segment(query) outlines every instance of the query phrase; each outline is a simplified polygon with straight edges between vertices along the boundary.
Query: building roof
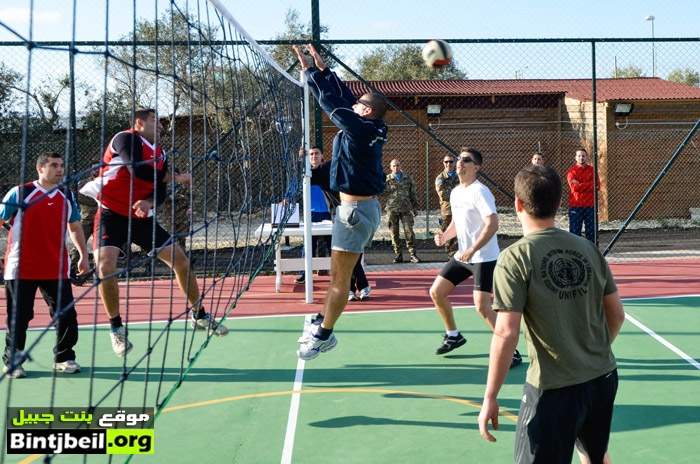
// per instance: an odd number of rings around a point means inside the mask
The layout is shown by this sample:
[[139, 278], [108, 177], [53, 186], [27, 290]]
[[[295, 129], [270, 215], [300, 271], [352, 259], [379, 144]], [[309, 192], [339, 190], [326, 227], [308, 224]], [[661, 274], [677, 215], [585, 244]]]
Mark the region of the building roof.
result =
[[[562, 94], [568, 97], [584, 101], [591, 101], [591, 79], [518, 79], [516, 80], [423, 80], [401, 81], [370, 81], [378, 90], [390, 97], [413, 96], [473, 96], [555, 94]], [[673, 100], [700, 99], [700, 88], [694, 87], [657, 78], [608, 78], [597, 80], [597, 101], [637, 100]], [[367, 87], [359, 81], [346, 81], [353, 94], [359, 95], [367, 91]]]

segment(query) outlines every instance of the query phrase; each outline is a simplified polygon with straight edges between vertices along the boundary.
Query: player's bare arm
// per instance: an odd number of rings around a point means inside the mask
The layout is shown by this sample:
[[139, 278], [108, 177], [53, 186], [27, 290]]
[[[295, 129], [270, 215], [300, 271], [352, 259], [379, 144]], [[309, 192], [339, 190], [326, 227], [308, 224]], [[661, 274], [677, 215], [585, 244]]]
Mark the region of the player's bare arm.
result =
[[490, 349], [489, 369], [486, 388], [480, 414], [478, 419], [480, 434], [487, 441], [495, 442], [496, 438], [488, 431], [488, 424], [490, 421], [494, 429], [498, 430], [498, 415], [499, 409], [497, 397], [509, 370], [513, 354], [518, 342], [522, 316], [520, 312], [508, 311], [500, 311], [497, 316], [496, 323]]
[[496, 233], [499, 227], [499, 223], [497, 214], [491, 214], [483, 219], [484, 221], [484, 226], [479, 236], [472, 246], [466, 250], [460, 257], [460, 261], [468, 262], [474, 254], [486, 244]]
[[614, 292], [603, 297], [603, 307], [608, 325], [608, 329], [610, 334], [611, 342], [617, 337], [623, 324], [625, 319], [625, 315], [622, 303], [618, 292]]
[[448, 241], [456, 237], [456, 226], [453, 220], [449, 225], [444, 232], [440, 231], [437, 231], [434, 236], [434, 241], [437, 246], [442, 246]]
[[88, 253], [84, 232], [80, 221], [76, 221], [68, 224], [68, 229], [71, 240], [78, 250], [79, 255], [78, 268], [78, 275], [86, 274], [89, 270]]

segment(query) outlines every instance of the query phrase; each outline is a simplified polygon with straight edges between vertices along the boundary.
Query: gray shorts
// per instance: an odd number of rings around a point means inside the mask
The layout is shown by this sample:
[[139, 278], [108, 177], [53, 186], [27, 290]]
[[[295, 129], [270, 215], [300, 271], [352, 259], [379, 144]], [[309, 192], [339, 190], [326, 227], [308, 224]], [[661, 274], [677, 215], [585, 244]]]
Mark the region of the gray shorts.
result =
[[336, 209], [332, 230], [332, 250], [351, 252], [360, 254], [364, 252], [364, 248], [370, 244], [374, 234], [380, 225], [381, 219], [381, 211], [379, 201], [374, 198], [368, 200], [349, 202], [342, 202]]

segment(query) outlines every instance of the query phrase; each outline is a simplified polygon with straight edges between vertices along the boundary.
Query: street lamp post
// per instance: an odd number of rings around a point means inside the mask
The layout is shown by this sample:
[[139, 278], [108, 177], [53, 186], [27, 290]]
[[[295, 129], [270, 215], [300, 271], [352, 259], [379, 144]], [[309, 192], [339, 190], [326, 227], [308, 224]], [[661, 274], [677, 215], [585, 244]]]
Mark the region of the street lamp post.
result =
[[654, 40], [655, 36], [654, 31], [654, 26], [655, 16], [653, 15], [648, 15], [645, 19], [646, 21], [650, 21], [651, 23], [652, 46], [652, 76], [654, 77], [656, 76], [655, 53], [655, 44]]

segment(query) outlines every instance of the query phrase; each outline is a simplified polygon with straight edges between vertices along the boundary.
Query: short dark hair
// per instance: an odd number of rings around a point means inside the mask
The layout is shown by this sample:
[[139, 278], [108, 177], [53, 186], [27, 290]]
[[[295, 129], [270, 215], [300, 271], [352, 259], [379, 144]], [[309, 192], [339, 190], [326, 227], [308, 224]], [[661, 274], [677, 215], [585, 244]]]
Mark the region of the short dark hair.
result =
[[315, 149], [319, 150], [323, 155], [323, 149], [320, 147], [316, 145], [312, 145], [309, 147], [309, 151]]
[[522, 201], [525, 211], [531, 216], [538, 219], [542, 219], [551, 218], [555, 216], [560, 204], [562, 193], [562, 182], [558, 173], [550, 167], [537, 165], [529, 165], [519, 171], [515, 178], [514, 185], [514, 192], [516, 197]]
[[372, 114], [375, 119], [383, 119], [386, 113], [387, 109], [387, 104], [384, 96], [378, 93], [372, 92], [362, 96], [362, 99], [367, 101], [372, 110]]
[[476, 165], [482, 165], [483, 161], [483, 157], [481, 153], [477, 149], [470, 147], [462, 147], [460, 153], [466, 152], [466, 153], [470, 154]]
[[38, 155], [36, 162], [36, 167], [38, 168], [48, 163], [49, 159], [63, 159], [63, 155], [59, 153], [55, 152], [43, 152]]
[[135, 124], [136, 119], [144, 120], [148, 118], [149, 114], [154, 114], [155, 116], [156, 112], [155, 109], [151, 108], [140, 108], [136, 109], [133, 116], [132, 125]]

